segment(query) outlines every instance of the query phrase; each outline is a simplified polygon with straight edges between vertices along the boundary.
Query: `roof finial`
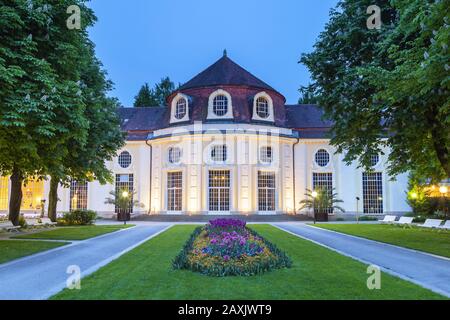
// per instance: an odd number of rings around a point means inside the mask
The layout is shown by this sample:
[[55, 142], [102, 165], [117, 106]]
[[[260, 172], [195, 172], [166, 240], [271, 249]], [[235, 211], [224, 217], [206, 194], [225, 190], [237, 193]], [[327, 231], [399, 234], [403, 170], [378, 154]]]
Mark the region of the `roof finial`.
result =
[[223, 57], [227, 57], [227, 51], [225, 48], [223, 52]]

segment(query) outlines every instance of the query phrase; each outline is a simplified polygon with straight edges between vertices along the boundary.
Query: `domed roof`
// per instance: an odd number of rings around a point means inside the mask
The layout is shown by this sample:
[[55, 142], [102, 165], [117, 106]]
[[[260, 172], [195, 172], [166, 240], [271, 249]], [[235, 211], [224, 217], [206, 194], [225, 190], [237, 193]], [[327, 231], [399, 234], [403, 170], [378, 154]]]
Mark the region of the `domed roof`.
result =
[[224, 55], [217, 61], [206, 69], [184, 84], [177, 90], [180, 90], [203, 87], [208, 87], [220, 85], [240, 85], [276, 91], [275, 89], [256, 77], [227, 57], [226, 51], [224, 51]]

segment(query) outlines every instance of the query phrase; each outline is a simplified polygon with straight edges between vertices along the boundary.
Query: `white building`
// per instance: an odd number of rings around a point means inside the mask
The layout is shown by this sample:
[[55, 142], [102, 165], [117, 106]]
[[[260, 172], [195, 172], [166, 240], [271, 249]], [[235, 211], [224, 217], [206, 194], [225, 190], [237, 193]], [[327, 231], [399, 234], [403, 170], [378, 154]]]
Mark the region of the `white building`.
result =
[[[335, 153], [335, 149], [329, 145], [328, 132], [331, 124], [321, 119], [322, 111], [314, 105], [285, 105], [285, 99], [280, 93], [239, 66], [225, 56], [172, 93], [167, 100], [167, 107], [123, 108], [119, 110], [123, 130], [128, 133], [126, 146], [118, 152], [118, 157], [107, 165], [115, 173], [115, 185], [101, 185], [97, 182], [82, 184], [74, 182], [70, 188], [60, 188], [59, 195], [58, 211], [68, 211], [74, 208], [85, 208], [94, 210], [103, 215], [112, 215], [115, 211], [114, 206], [104, 204], [105, 199], [114, 188], [133, 190], [143, 206], [132, 208], [133, 214], [292, 214], [299, 213], [300, 202], [304, 197], [305, 189], [334, 188], [348, 213], [357, 212], [356, 196], [360, 198], [358, 211], [371, 214], [400, 213], [410, 210], [406, 202], [407, 176], [402, 175], [391, 181], [385, 170], [386, 153], [373, 158], [373, 172], [367, 173], [357, 168], [356, 164], [348, 166], [342, 161], [343, 155]], [[33, 182], [24, 187], [23, 212], [39, 212], [40, 201], [48, 196], [48, 182]], [[8, 198], [8, 179], [3, 177], [0, 181], [0, 210], [6, 211]]]

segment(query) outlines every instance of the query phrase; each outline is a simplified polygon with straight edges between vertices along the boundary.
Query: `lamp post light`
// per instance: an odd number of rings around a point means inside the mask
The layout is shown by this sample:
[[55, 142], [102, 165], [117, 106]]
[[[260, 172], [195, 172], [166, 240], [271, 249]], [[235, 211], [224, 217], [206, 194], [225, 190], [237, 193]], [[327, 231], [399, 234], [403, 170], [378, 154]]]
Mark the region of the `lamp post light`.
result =
[[360, 198], [358, 197], [356, 197], [356, 219], [358, 225], [359, 223], [359, 202]]
[[314, 190], [311, 194], [311, 195], [313, 198], [313, 212], [314, 220], [314, 224], [316, 224], [316, 200], [318, 193], [315, 191]]
[[[126, 225], [127, 217], [126, 208], [119, 208], [122, 212], [121, 216], [122, 216], [124, 224], [125, 225]], [[123, 199], [127, 200], [129, 196], [129, 195], [128, 191], [124, 190], [126, 191], [123, 191], [121, 195]]]

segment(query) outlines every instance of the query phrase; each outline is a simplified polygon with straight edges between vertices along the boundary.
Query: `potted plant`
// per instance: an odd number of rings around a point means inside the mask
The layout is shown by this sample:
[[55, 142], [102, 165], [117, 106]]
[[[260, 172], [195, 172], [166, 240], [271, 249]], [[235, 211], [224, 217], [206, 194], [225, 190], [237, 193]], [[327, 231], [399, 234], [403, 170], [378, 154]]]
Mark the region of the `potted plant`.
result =
[[301, 206], [300, 210], [305, 209], [312, 209], [314, 216], [314, 223], [317, 221], [328, 221], [328, 212], [338, 210], [342, 212], [346, 212], [343, 208], [335, 204], [337, 203], [341, 203], [344, 201], [337, 198], [337, 193], [334, 193], [335, 188], [330, 191], [324, 188], [319, 188], [313, 191], [307, 188], [305, 193], [306, 199], [300, 201]]

